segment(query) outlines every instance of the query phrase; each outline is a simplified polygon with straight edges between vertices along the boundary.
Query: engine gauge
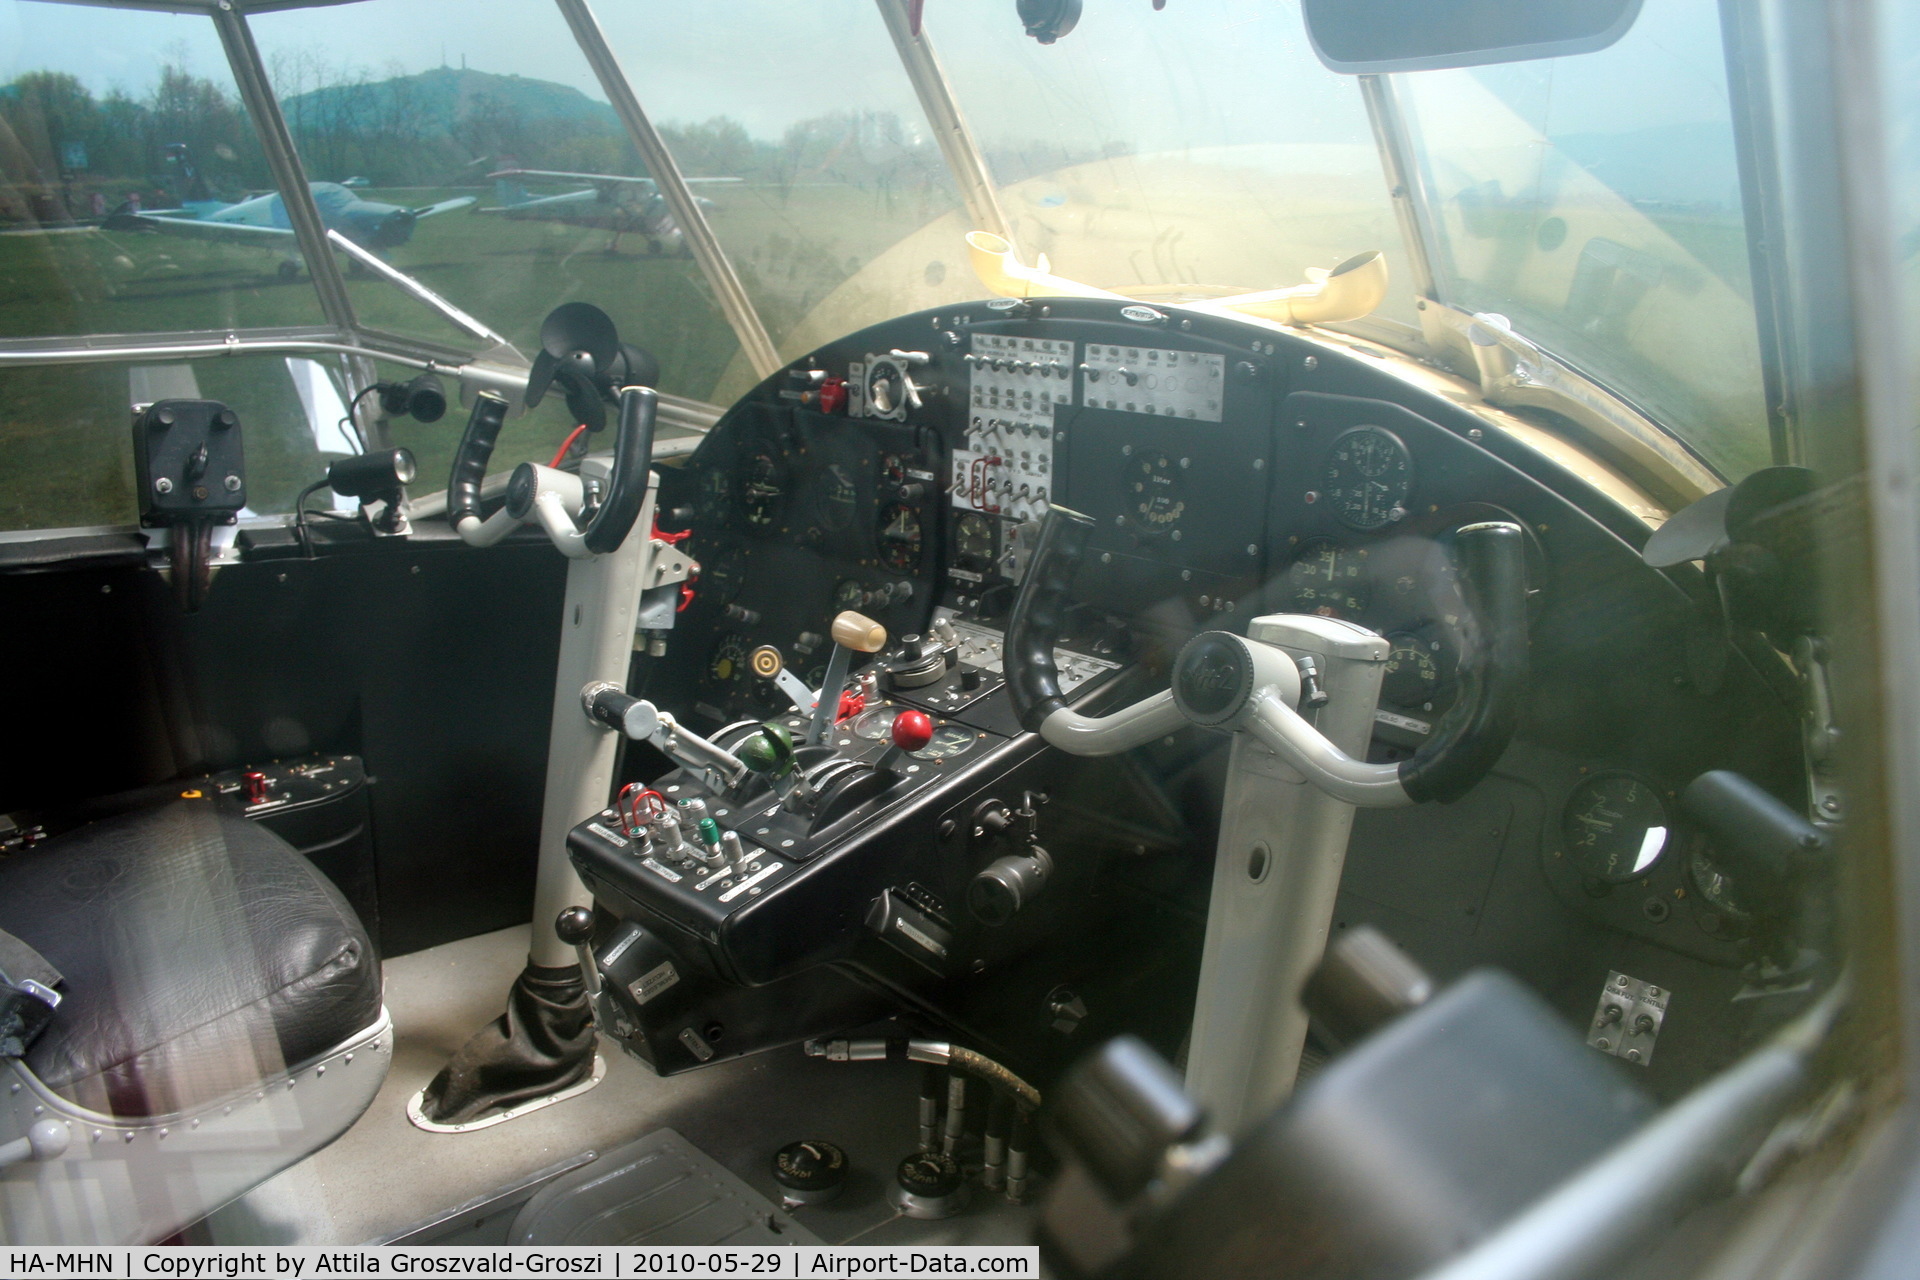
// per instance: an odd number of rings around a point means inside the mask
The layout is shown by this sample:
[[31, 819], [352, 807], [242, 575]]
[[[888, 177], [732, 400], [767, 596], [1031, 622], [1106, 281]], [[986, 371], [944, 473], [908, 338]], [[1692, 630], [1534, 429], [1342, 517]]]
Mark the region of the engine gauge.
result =
[[1411, 632], [1394, 632], [1387, 636], [1391, 649], [1383, 670], [1382, 699], [1395, 707], [1414, 708], [1429, 706], [1444, 686], [1445, 680], [1438, 654], [1438, 644]]
[[709, 549], [701, 548], [697, 556], [700, 571], [696, 586], [696, 599], [720, 607], [733, 603], [744, 585], [747, 573], [747, 559], [745, 549], [728, 541]]
[[955, 550], [961, 561], [976, 569], [982, 569], [993, 564], [997, 558], [996, 522], [989, 516], [975, 512], [968, 512], [959, 516], [955, 526]]
[[1671, 841], [1671, 826], [1662, 800], [1653, 786], [1625, 772], [1609, 772], [1588, 777], [1573, 790], [1563, 811], [1562, 832], [1566, 853], [1583, 873], [1606, 884], [1622, 884], [1644, 877], [1658, 864]]
[[745, 639], [739, 636], [730, 634], [720, 637], [709, 656], [707, 670], [708, 677], [717, 684], [728, 685], [744, 679], [749, 669], [749, 661]]
[[1398, 437], [1381, 428], [1364, 424], [1343, 432], [1332, 442], [1322, 474], [1322, 496], [1342, 522], [1362, 531], [1377, 530], [1405, 517], [1413, 483], [1413, 463], [1408, 449]]
[[822, 525], [829, 530], [838, 531], [848, 528], [853, 522], [859, 502], [859, 492], [851, 473], [845, 465], [837, 464], [827, 467], [822, 477], [818, 506]]
[[972, 749], [980, 737], [976, 731], [948, 723], [944, 723], [937, 727], [931, 739], [926, 746], [914, 754], [920, 758], [943, 759], [959, 756]]
[[920, 517], [915, 508], [905, 503], [897, 503], [884, 508], [881, 514], [878, 540], [882, 559], [890, 567], [903, 573], [910, 572], [918, 566], [922, 554], [924, 539]]
[[742, 469], [741, 498], [745, 518], [749, 524], [758, 527], [772, 526], [778, 518], [790, 478], [790, 468], [782, 451], [770, 442], [761, 442], [750, 450]]
[[893, 359], [875, 359], [870, 362], [865, 377], [865, 395], [868, 417], [904, 421], [908, 405], [917, 393], [905, 371]]
[[1366, 551], [1344, 547], [1331, 538], [1316, 538], [1304, 543], [1285, 573], [1282, 606], [1285, 611], [1351, 619], [1366, 610], [1370, 596]]
[[899, 708], [891, 706], [878, 706], [863, 711], [853, 722], [853, 730], [856, 736], [871, 740], [879, 740], [889, 738], [893, 722], [899, 713]]
[[1162, 452], [1148, 452], [1133, 456], [1123, 470], [1123, 497], [1131, 523], [1136, 530], [1149, 535], [1167, 534], [1177, 528], [1187, 507], [1181, 469], [1175, 460]]
[[1716, 912], [1736, 925], [1745, 925], [1751, 921], [1753, 913], [1750, 906], [1742, 899], [1736, 883], [1720, 864], [1716, 853], [1705, 839], [1696, 839], [1688, 857], [1688, 874], [1701, 898]]

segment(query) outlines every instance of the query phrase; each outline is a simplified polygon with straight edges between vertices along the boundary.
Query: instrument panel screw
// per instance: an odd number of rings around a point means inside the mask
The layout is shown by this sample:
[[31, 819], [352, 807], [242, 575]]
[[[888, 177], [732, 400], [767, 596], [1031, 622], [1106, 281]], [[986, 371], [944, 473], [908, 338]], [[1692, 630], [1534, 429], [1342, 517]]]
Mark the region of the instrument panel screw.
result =
[[1302, 365], [1303, 369], [1307, 372], [1314, 372], [1318, 367], [1319, 363], [1317, 356], [1309, 355], [1303, 360]]
[[174, 486], [170, 478], [164, 476], [157, 478], [154, 482], [154, 488], [156, 492], [164, 495], [172, 492]]
[[1250, 556], [1257, 556], [1258, 552], [1258, 548], [1257, 544], [1248, 544], [1246, 548], [1246, 553]]
[[228, 492], [238, 492], [241, 487], [241, 478], [236, 474], [228, 474], [224, 479], [223, 483], [225, 488]]
[[1484, 437], [1484, 433], [1482, 429], [1478, 428], [1472, 428], [1467, 432], [1469, 439], [1476, 441], [1481, 441]]

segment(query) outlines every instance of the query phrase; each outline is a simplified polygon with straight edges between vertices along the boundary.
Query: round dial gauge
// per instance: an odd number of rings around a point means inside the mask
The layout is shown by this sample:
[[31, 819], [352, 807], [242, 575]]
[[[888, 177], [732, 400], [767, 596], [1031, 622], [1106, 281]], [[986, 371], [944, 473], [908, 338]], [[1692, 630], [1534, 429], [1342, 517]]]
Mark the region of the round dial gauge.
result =
[[821, 478], [818, 506], [820, 523], [827, 529], [835, 531], [844, 530], [853, 523], [858, 505], [859, 491], [849, 470], [843, 463], [827, 466]]
[[705, 511], [716, 516], [726, 511], [733, 494], [732, 475], [726, 470], [716, 466], [708, 469], [701, 475], [700, 490], [700, 501]]
[[1581, 781], [1567, 801], [1562, 820], [1562, 835], [1568, 855], [1584, 873], [1607, 884], [1622, 884], [1641, 878], [1657, 865], [1671, 841], [1671, 826], [1660, 797], [1651, 785], [1627, 773], [1605, 773]]
[[880, 706], [866, 709], [854, 720], [853, 731], [859, 737], [871, 740], [880, 740], [889, 738], [893, 722], [899, 713], [899, 708], [890, 706]]
[[1376, 530], [1405, 517], [1413, 482], [1413, 466], [1410, 453], [1399, 438], [1377, 426], [1358, 426], [1344, 432], [1333, 440], [1322, 475], [1323, 496], [1341, 521], [1359, 530]]
[[742, 469], [741, 500], [747, 522], [760, 528], [774, 523], [779, 513], [789, 480], [789, 468], [783, 453], [771, 443], [763, 442], [752, 448]]
[[958, 756], [973, 748], [978, 739], [978, 734], [973, 730], [950, 724], [943, 723], [935, 729], [933, 736], [926, 746], [914, 754], [924, 758], [943, 759]]
[[1751, 920], [1752, 910], [1741, 898], [1736, 883], [1721, 866], [1711, 846], [1704, 839], [1695, 841], [1688, 858], [1688, 869], [1691, 880], [1703, 900], [1716, 911], [1735, 922], [1743, 924]]
[[750, 666], [746, 644], [743, 638], [737, 635], [725, 635], [718, 640], [710, 654], [707, 666], [707, 674], [715, 683], [730, 684], [745, 678]]
[[1285, 591], [1283, 606], [1287, 611], [1351, 619], [1366, 609], [1369, 599], [1369, 584], [1366, 571], [1367, 552], [1341, 546], [1330, 538], [1316, 538], [1304, 544], [1284, 575]]
[[1187, 507], [1179, 465], [1165, 453], [1149, 452], [1131, 458], [1123, 470], [1124, 497], [1133, 524], [1139, 531], [1150, 534], [1168, 533], [1179, 524]]
[[975, 512], [970, 512], [959, 516], [955, 528], [955, 550], [962, 561], [976, 568], [984, 567], [993, 563], [996, 557], [995, 524], [991, 517]]
[[1398, 632], [1387, 635], [1391, 649], [1383, 671], [1382, 699], [1392, 705], [1404, 708], [1421, 707], [1432, 702], [1445, 683], [1435, 643], [1409, 632]]
[[909, 572], [919, 564], [924, 542], [923, 530], [918, 512], [909, 504], [897, 503], [884, 508], [881, 514], [879, 533], [879, 543], [882, 559], [890, 567], [902, 572]]
[[696, 599], [722, 607], [736, 600], [745, 582], [747, 569], [746, 552], [741, 546], [723, 542], [710, 551], [702, 549], [696, 557], [701, 567], [696, 587]]
[[870, 416], [882, 418], [901, 419], [905, 417], [909, 387], [907, 376], [893, 360], [873, 360], [866, 373], [865, 390]]

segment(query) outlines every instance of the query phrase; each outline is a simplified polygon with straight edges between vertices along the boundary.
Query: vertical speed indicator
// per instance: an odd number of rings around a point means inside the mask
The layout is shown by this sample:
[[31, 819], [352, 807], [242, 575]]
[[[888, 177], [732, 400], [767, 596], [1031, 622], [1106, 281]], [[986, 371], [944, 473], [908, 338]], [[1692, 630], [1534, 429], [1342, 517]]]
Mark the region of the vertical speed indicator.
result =
[[1364, 424], [1340, 433], [1330, 446], [1322, 474], [1322, 495], [1340, 520], [1354, 529], [1373, 531], [1405, 518], [1414, 480], [1413, 462], [1407, 447], [1397, 436], [1379, 427]]

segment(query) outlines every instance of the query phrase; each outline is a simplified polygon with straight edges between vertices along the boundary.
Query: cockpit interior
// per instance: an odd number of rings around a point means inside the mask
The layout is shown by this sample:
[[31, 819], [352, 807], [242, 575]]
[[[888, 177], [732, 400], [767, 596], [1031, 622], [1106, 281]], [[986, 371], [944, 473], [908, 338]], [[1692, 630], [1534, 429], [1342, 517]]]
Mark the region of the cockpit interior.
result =
[[0, 1244], [23, 1245], [1038, 1246], [1038, 1274], [1075, 1278], [1893, 1276], [1920, 1233], [1913, 1071], [1920, 530], [1913, 498], [1920, 24], [1885, 0], [1533, 3], [833, 0], [700, 8], [432, 0], [0, 0], [0, 565], [0, 665], [10, 690], [0, 833]]

